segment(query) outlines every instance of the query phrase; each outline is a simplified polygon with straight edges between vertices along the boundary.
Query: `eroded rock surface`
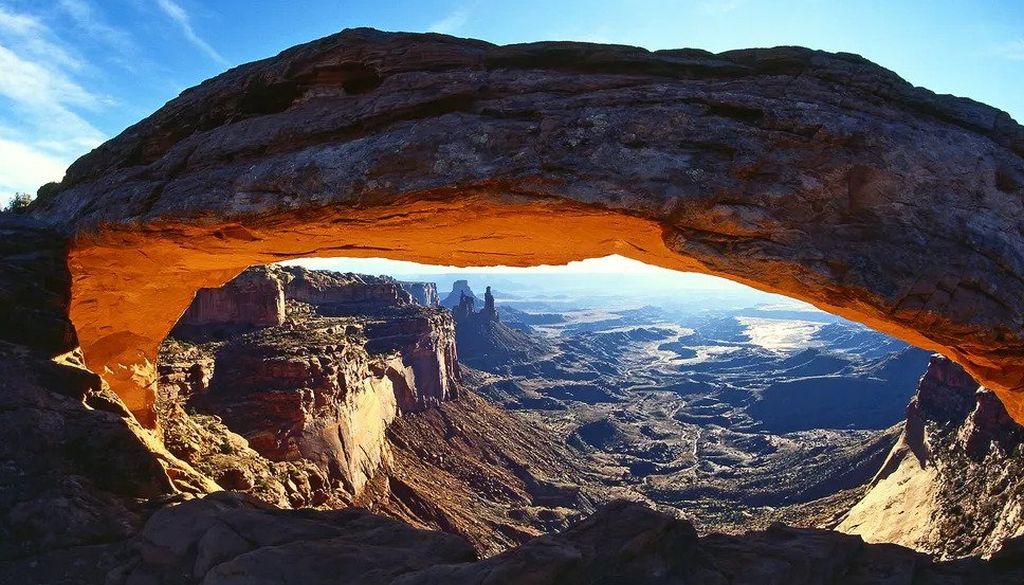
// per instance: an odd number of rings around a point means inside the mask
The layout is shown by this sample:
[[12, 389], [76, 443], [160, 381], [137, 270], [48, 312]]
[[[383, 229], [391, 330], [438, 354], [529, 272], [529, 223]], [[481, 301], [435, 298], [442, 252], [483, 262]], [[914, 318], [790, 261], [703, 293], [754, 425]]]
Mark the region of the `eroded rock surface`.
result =
[[[716, 274], [804, 300], [954, 358], [1001, 397], [1016, 420], [1024, 420], [1024, 245], [1023, 237], [1024, 130], [1005, 113], [979, 103], [919, 89], [861, 57], [789, 47], [711, 53], [685, 49], [650, 52], [632, 47], [557, 42], [502, 46], [438, 35], [398, 34], [357, 28], [290, 49], [273, 58], [239, 66], [192, 89], [72, 165], [63, 180], [31, 212], [75, 236], [70, 265], [76, 280], [72, 310], [86, 359], [145, 421], [153, 396], [151, 365], [158, 345], [197, 288], [219, 285], [250, 264], [314, 255], [384, 256], [441, 264], [540, 264], [618, 253], [657, 265]], [[134, 294], [127, 283], [149, 282], [150, 294]]]
[[278, 510], [238, 494], [225, 492], [162, 510], [154, 515], [136, 539], [137, 556], [111, 572], [107, 582], [113, 585], [137, 583], [181, 583], [226, 584], [334, 583], [389, 584], [397, 577], [438, 563], [463, 562], [476, 558], [473, 549], [457, 536], [413, 529], [397, 521], [373, 515], [358, 509], [331, 511], [298, 510], [286, 511]]
[[436, 284], [432, 282], [409, 282], [403, 281], [401, 284], [417, 303], [426, 306], [438, 306], [440, 302]]
[[545, 425], [499, 408], [468, 390], [457, 400], [443, 403], [440, 407], [400, 417], [387, 429], [393, 457], [391, 465], [372, 480], [355, 504], [405, 521], [414, 526], [452, 532], [465, 537], [481, 555], [494, 555], [545, 533], [561, 530], [594, 510], [596, 502], [605, 501], [612, 495], [579, 452], [564, 445], [561, 437]]
[[459, 355], [461, 360], [472, 367], [488, 371], [505, 371], [515, 364], [528, 363], [544, 355], [547, 349], [543, 340], [532, 337], [519, 330], [502, 323], [495, 307], [495, 303], [489, 285], [486, 289], [484, 304], [478, 311], [476, 307], [476, 299], [466, 281], [460, 280], [455, 285], [445, 302], [448, 303], [454, 294], [459, 293], [459, 300], [452, 308], [452, 314], [456, 323], [456, 336]]
[[134, 533], [154, 508], [185, 493], [200, 494], [217, 489], [215, 484], [169, 453], [149, 431], [143, 429], [98, 375], [84, 368], [67, 315], [69, 277], [64, 262], [65, 242], [60, 235], [28, 220], [0, 216], [0, 294], [5, 297], [0, 309], [0, 563], [53, 550], [94, 545], [122, 539]]
[[[188, 320], [163, 347], [159, 409], [169, 448], [204, 470], [226, 488], [251, 491], [265, 500], [283, 506], [340, 506], [349, 504], [373, 475], [391, 460], [386, 428], [403, 412], [417, 412], [458, 396], [459, 376], [452, 319], [444, 310], [416, 305], [402, 286], [393, 279], [271, 266], [250, 268], [219, 289], [201, 291], [185, 316]], [[216, 306], [264, 308], [281, 304], [280, 322], [255, 323], [250, 312], [226, 311], [202, 324], [189, 317], [211, 307], [210, 298], [217, 300]]]
[[934, 356], [907, 411], [907, 421], [902, 435], [866, 494], [845, 517], [837, 529], [860, 535], [871, 542], [892, 542], [948, 558], [976, 555], [992, 555], [1007, 540], [1024, 534], [1024, 428], [1009, 417], [1003, 405], [959, 366], [945, 358]]
[[262, 267], [255, 267], [247, 270], [221, 287], [200, 289], [186, 311], [179, 319], [175, 327], [179, 335], [187, 335], [188, 330], [209, 329], [219, 326], [234, 328], [279, 326], [285, 321], [285, 298], [281, 272]]
[[[692, 525], [629, 502], [615, 502], [559, 534], [537, 538], [518, 548], [491, 558], [476, 561], [474, 551], [457, 536], [420, 530], [356, 509], [337, 511], [283, 511], [252, 501], [243, 495], [224, 492], [165, 509], [152, 516], [137, 538], [116, 557], [105, 581], [112, 585], [136, 583], [173, 584], [202, 583], [206, 585], [303, 583], [307, 585], [349, 583], [403, 585], [447, 584], [570, 585], [589, 583], [640, 583], [653, 585], [785, 583], [789, 585], [907, 583], [922, 585], [946, 583], [1010, 585], [1024, 577], [1019, 551], [1008, 549], [994, 562], [935, 563], [923, 555], [898, 546], [865, 544], [857, 537], [824, 531], [778, 527], [741, 536], [698, 537]], [[23, 576], [59, 576], [57, 565], [29, 568]]]

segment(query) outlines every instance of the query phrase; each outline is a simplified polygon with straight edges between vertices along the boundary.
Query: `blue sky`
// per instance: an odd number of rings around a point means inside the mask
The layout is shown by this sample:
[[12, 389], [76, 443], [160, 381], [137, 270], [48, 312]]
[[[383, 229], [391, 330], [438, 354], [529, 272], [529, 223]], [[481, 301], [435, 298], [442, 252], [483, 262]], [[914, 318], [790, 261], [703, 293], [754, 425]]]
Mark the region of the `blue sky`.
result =
[[743, 47], [791, 44], [859, 53], [896, 71], [911, 82], [942, 92], [972, 97], [1006, 110], [1018, 120], [1024, 119], [1024, 3], [1020, 1], [932, 1], [718, 0], [669, 1], [615, 0], [564, 1], [424, 0], [415, 1], [107, 0], [0, 0], [0, 205], [15, 191], [33, 192], [42, 182], [60, 179], [67, 164], [176, 96], [179, 92], [235, 64], [270, 56], [289, 46], [355, 26], [371, 26], [387, 30], [435, 31], [505, 43], [552, 39], [624, 43], [652, 48], [696, 47], [717, 51]]

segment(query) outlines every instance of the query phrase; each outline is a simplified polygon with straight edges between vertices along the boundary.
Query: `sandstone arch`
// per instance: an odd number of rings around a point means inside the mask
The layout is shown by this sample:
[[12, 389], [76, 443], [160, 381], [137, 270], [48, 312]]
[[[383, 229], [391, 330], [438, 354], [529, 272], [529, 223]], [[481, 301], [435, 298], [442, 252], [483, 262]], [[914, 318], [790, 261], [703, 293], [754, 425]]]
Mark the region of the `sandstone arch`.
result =
[[393, 34], [358, 28], [235, 68], [192, 89], [74, 164], [60, 185], [44, 189], [33, 213], [73, 235], [69, 261], [73, 279], [72, 315], [89, 366], [102, 373], [140, 419], [147, 421], [156, 348], [198, 287], [218, 285], [249, 264], [316, 255], [382, 256], [436, 263], [523, 265], [560, 262], [614, 252], [661, 266], [716, 274], [803, 300], [952, 357], [997, 392], [1017, 420], [1024, 422], [1024, 210], [1024, 130], [1006, 114], [981, 104], [912, 87], [894, 74], [854, 55], [785, 48], [712, 54], [694, 50], [648, 52], [637, 48], [570, 43], [544, 43], [504, 47], [438, 35]]

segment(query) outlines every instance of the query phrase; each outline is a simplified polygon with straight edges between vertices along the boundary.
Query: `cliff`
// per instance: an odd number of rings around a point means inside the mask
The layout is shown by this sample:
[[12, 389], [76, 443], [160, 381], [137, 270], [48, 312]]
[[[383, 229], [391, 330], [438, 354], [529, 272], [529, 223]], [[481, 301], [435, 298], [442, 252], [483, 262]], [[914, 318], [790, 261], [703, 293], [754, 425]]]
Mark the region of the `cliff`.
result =
[[[293, 506], [338, 506], [350, 502], [372, 476], [392, 459], [385, 432], [398, 415], [430, 408], [458, 396], [459, 375], [452, 319], [444, 310], [417, 305], [401, 285], [392, 279], [291, 268], [253, 267], [219, 289], [199, 295], [195, 302], [203, 306], [185, 313], [207, 315], [206, 327], [190, 321], [193, 340], [179, 338], [166, 341], [161, 354], [158, 409], [165, 429], [165, 440], [171, 449], [206, 471], [226, 488], [245, 489], [275, 504]], [[233, 310], [237, 307], [266, 307], [274, 304], [283, 298], [285, 320], [254, 328], [249, 312]]]
[[402, 281], [401, 284], [417, 303], [426, 306], [437, 306], [441, 304], [438, 294], [436, 283], [430, 282], [414, 282]]
[[287, 267], [282, 270], [287, 274], [285, 295], [289, 299], [313, 305], [347, 305], [357, 309], [359, 304], [367, 304], [373, 307], [385, 307], [406, 305], [412, 302], [412, 297], [398, 281], [388, 277], [310, 270], [299, 267]]
[[532, 360], [543, 354], [545, 350], [542, 343], [519, 329], [512, 327], [501, 322], [490, 287], [486, 287], [484, 304], [480, 311], [476, 310], [476, 300], [466, 280], [455, 281], [453, 289], [445, 301], [446, 307], [454, 295], [459, 296], [451, 311], [455, 320], [457, 345], [460, 358], [466, 364], [479, 369], [492, 372], [503, 371], [516, 364]]
[[990, 555], [1012, 537], [1024, 534], [1024, 428], [1013, 420], [994, 394], [982, 387], [958, 365], [941, 356], [933, 356], [927, 371], [919, 383], [917, 393], [908, 408], [904, 431], [865, 495], [847, 514], [837, 529], [859, 535], [869, 542], [892, 542], [948, 558], [976, 555]]
[[219, 288], [204, 288], [197, 291], [195, 298], [179, 319], [173, 333], [182, 336], [199, 329], [214, 330], [218, 326], [234, 328], [266, 327], [280, 325], [285, 321], [285, 300], [281, 271], [267, 267], [252, 267]]

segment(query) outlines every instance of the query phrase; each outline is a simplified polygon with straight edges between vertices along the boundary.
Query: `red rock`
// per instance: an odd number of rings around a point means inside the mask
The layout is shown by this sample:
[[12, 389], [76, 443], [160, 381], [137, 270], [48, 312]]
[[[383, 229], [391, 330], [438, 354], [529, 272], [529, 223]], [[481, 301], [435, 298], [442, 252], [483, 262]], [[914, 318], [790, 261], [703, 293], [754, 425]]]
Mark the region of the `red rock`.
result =
[[195, 298], [175, 325], [181, 333], [193, 328], [209, 328], [213, 326], [260, 327], [281, 325], [285, 319], [284, 292], [280, 271], [264, 267], [252, 267], [221, 287], [199, 289]]

